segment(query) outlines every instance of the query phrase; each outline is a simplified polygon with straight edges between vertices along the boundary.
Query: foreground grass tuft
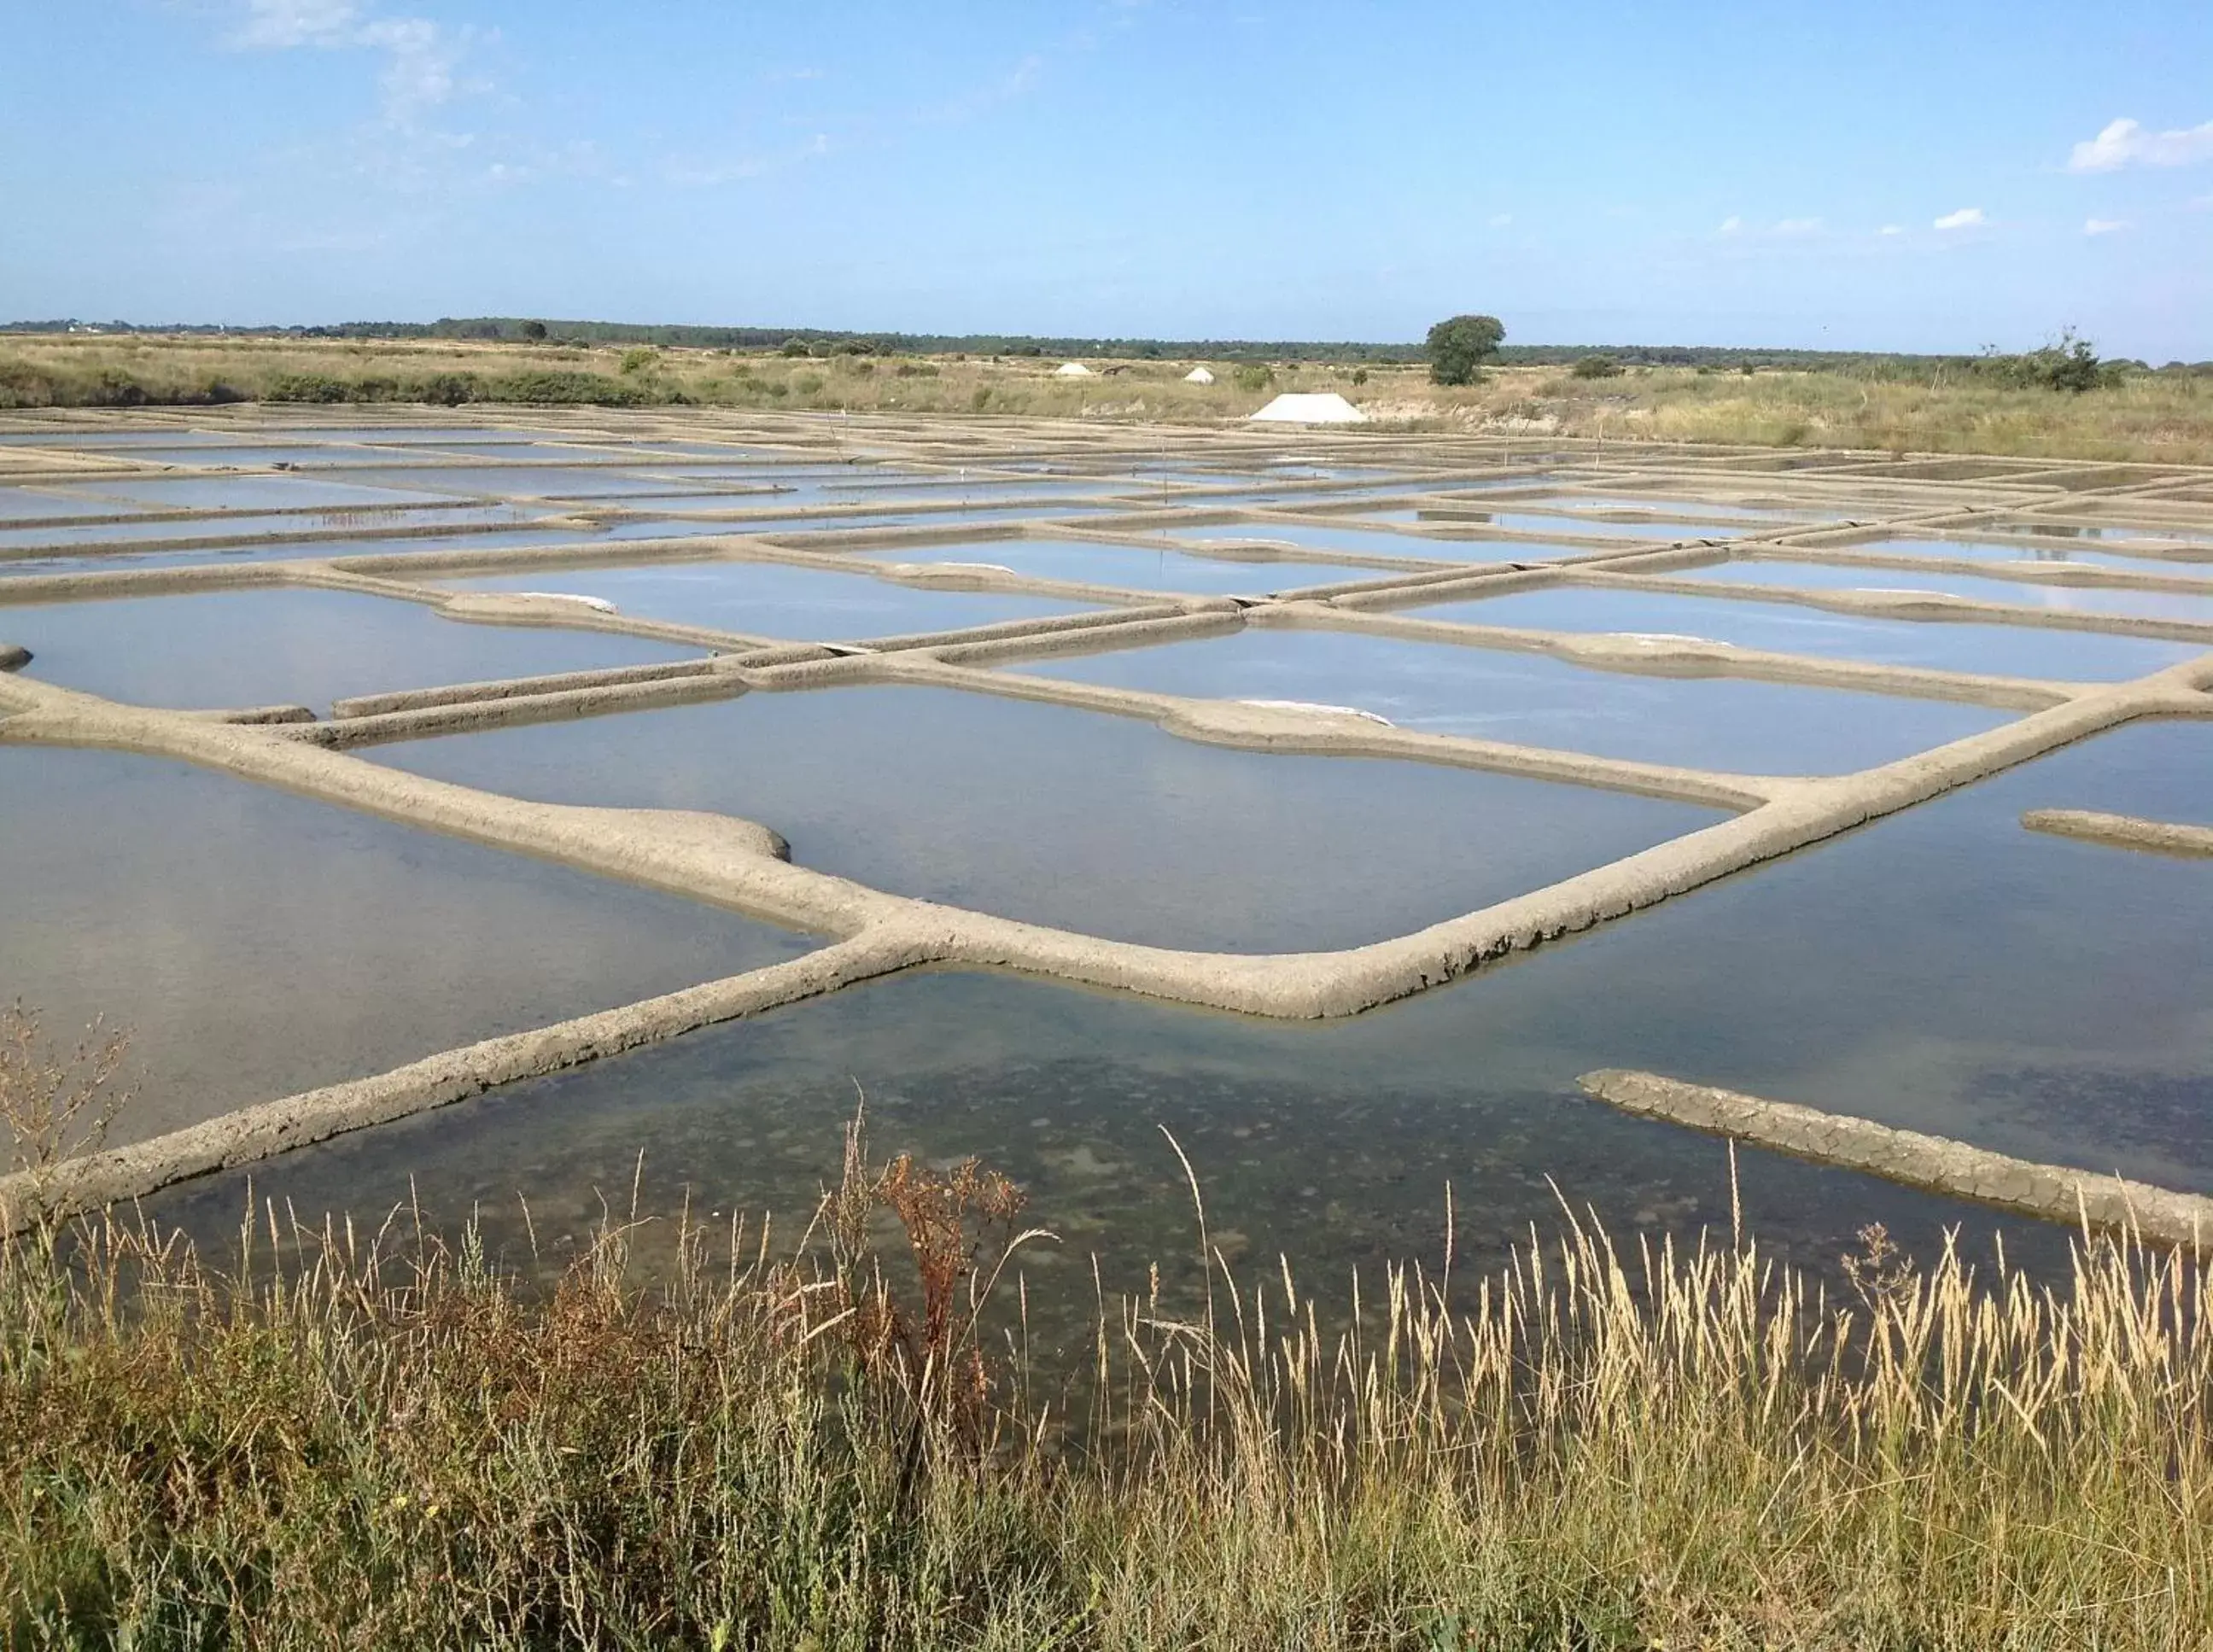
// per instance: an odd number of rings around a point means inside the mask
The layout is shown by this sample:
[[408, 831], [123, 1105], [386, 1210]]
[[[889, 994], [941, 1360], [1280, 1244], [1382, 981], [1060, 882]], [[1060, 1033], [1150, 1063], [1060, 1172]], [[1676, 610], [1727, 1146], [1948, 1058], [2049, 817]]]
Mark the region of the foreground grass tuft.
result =
[[139, 1223], [37, 1228], [0, 1249], [0, 1613], [9, 1646], [1219, 1647], [2146, 1647], [2201, 1644], [2213, 1617], [2213, 1454], [2202, 1265], [2090, 1238], [2057, 1289], [2009, 1274], [1979, 1282], [1952, 1255], [1917, 1269], [1871, 1232], [1849, 1304], [1825, 1301], [1749, 1242], [1622, 1250], [1581, 1227], [1457, 1295], [1403, 1268], [1335, 1316], [1281, 1273], [1241, 1283], [1216, 1257], [1205, 1302], [1101, 1304], [1094, 1357], [1064, 1406], [991, 1347], [1019, 1344], [1020, 1192], [979, 1168], [871, 1167], [854, 1136], [844, 1175], [796, 1256], [684, 1226], [673, 1271], [650, 1285], [631, 1277], [635, 1226], [611, 1222], [558, 1289], [533, 1294], [490, 1266], [472, 1236], [447, 1249], [410, 1222], [378, 1235], [247, 1230], [227, 1274]]

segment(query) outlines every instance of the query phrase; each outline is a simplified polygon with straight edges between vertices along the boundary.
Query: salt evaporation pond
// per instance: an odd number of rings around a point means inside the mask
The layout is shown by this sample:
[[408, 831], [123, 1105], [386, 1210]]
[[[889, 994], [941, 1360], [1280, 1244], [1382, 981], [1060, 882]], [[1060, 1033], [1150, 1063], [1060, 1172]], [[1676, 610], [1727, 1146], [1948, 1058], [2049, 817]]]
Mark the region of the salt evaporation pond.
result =
[[1527, 629], [1686, 637], [1756, 649], [1903, 667], [2071, 680], [2116, 680], [2141, 676], [2206, 653], [2205, 644], [2004, 625], [1863, 618], [1794, 605], [1596, 588], [1568, 586], [1407, 608], [1410, 616], [1452, 623]]
[[702, 652], [622, 635], [461, 623], [443, 619], [429, 607], [344, 592], [276, 588], [0, 607], [0, 638], [33, 650], [25, 676], [131, 704], [179, 708], [230, 708], [302, 704], [320, 710], [337, 698], [387, 691], [678, 660]]
[[2118, 552], [2074, 545], [2048, 546], [2025, 542], [1905, 537], [1855, 542], [1833, 548], [1848, 552], [1959, 559], [2011, 561], [2037, 565], [2080, 565], [2186, 576], [2204, 572], [2202, 562], [2213, 561], [2213, 552], [2202, 558], [2167, 555], [2125, 555]]
[[789, 840], [795, 863], [887, 890], [1027, 921], [1154, 945], [1249, 952], [1330, 948], [1381, 940], [1520, 894], [1727, 817], [1704, 808], [1515, 777], [1408, 763], [1254, 753], [1191, 743], [1137, 720], [981, 694], [907, 686], [779, 692], [584, 722], [496, 730], [374, 749], [370, 757], [410, 771], [540, 802], [718, 811], [767, 824]]
[[1388, 570], [1289, 559], [1252, 560], [1210, 557], [1164, 544], [1157, 548], [1079, 540], [1021, 539], [888, 547], [870, 556], [886, 562], [975, 564], [1002, 567], [1020, 576], [1131, 589], [1199, 595], [1261, 594], [1386, 576]]
[[1542, 655], [1319, 630], [1250, 626], [1234, 636], [1084, 655], [1049, 656], [1005, 668], [1021, 674], [1200, 698], [1279, 699], [1352, 706], [1415, 730], [1580, 751], [1608, 757], [1752, 773], [1838, 773], [1872, 766], [2000, 725], [2014, 714], [1985, 707], [1717, 677], [1673, 678], [1595, 671]]
[[467, 1042], [522, 1030], [769, 964], [820, 943], [718, 911], [151, 757], [0, 743], [0, 948], [6, 995], [40, 1008], [47, 1033], [66, 1044], [96, 1015], [129, 1035], [129, 1070], [139, 1091], [119, 1125], [118, 1140], [152, 1135], [301, 1089], [374, 1073]]
[[[1867, 590], [1931, 592], [1978, 600], [2041, 608], [2059, 613], [2105, 614], [2213, 624], [2213, 579], [2204, 580], [2204, 594], [2044, 583], [1940, 572], [1926, 573], [1838, 564], [1746, 560], [1669, 572], [1665, 577], [1747, 583], [1806, 591]], [[2178, 577], [2190, 577], [2186, 570], [2176, 570]]]
[[[1342, 1282], [1346, 1267], [1442, 1252], [1444, 1184], [1453, 1184], [1462, 1259], [1488, 1265], [1504, 1242], [1559, 1226], [1562, 1198], [1621, 1228], [1728, 1231], [1732, 1188], [1722, 1144], [1580, 1100], [1574, 1077], [1600, 1065], [1635, 1065], [1942, 1132], [2004, 1151], [2213, 1190], [2213, 1108], [2205, 1105], [2213, 1027], [2213, 955], [2202, 942], [2213, 868], [2027, 833], [2022, 809], [2086, 804], [2213, 823], [2213, 726], [2165, 723], [2125, 729], [1446, 988], [1349, 1021], [1290, 1025], [1216, 1015], [1006, 977], [933, 972], [892, 979], [260, 1166], [256, 1184], [312, 1210], [405, 1201], [412, 1174], [427, 1204], [455, 1217], [480, 1204], [507, 1254], [528, 1260], [515, 1193], [524, 1190], [554, 1263], [570, 1254], [643, 1150], [648, 1210], [776, 1210], [797, 1222], [836, 1168], [837, 1132], [864, 1090], [878, 1143], [942, 1161], [975, 1152], [1012, 1171], [1033, 1195], [1030, 1216], [1063, 1236], [1033, 1276], [1070, 1275], [1078, 1335], [1088, 1313], [1088, 1253], [1104, 1254], [1107, 1289], [1142, 1290], [1148, 1260], [1189, 1271], [1192, 1237], [1167, 1125], [1204, 1180], [1212, 1233], [1247, 1267], [1289, 1255], [1308, 1281]], [[1955, 1225], [1974, 1254], [2002, 1220], [2014, 1260], [2052, 1265], [2064, 1231], [1744, 1149], [1739, 1185], [1747, 1227], [1793, 1260], [1828, 1266], [1876, 1219], [1924, 1259]], [[243, 1189], [233, 1177], [204, 1184], [161, 1206], [218, 1236], [236, 1220]]]
[[852, 573], [752, 561], [703, 561], [592, 568], [570, 566], [531, 573], [440, 582], [454, 589], [574, 594], [613, 603], [620, 612], [639, 617], [781, 638], [841, 641], [920, 633], [1101, 611], [1100, 605], [1032, 594], [924, 589], [877, 578], [859, 567]]

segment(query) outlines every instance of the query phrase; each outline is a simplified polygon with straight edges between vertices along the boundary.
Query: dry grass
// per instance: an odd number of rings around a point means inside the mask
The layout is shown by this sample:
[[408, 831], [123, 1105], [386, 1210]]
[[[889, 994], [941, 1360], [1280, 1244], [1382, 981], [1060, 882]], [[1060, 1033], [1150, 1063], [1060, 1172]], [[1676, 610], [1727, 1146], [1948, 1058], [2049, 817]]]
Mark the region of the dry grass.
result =
[[2137, 375], [2112, 387], [2076, 396], [1932, 367], [1927, 381], [1821, 372], [1763, 370], [1753, 377], [1683, 369], [1634, 369], [1618, 378], [1579, 381], [1562, 369], [1501, 368], [1466, 389], [1433, 387], [1420, 367], [1278, 363], [1265, 385], [1245, 386], [1225, 363], [1215, 387], [1183, 384], [1187, 362], [1126, 361], [1113, 376], [1056, 380], [1052, 360], [860, 357], [800, 360], [696, 350], [636, 351], [628, 373], [622, 349], [436, 341], [340, 341], [81, 335], [12, 337], [0, 342], [0, 405], [171, 403], [247, 399], [324, 387], [368, 399], [440, 399], [465, 382], [474, 398], [494, 401], [602, 399], [637, 403], [1219, 423], [1242, 418], [1280, 390], [1339, 390], [1379, 418], [1404, 426], [1641, 439], [2213, 464], [2213, 378]]
[[2188, 1647], [2213, 1623], [2213, 1353], [2198, 1262], [2088, 1240], [2056, 1289], [2011, 1274], [1979, 1281], [1949, 1254], [1917, 1269], [1871, 1234], [1851, 1302], [1824, 1301], [1749, 1241], [1627, 1249], [1576, 1226], [1455, 1300], [1415, 1266], [1393, 1271], [1330, 1322], [1289, 1270], [1244, 1281], [1212, 1255], [1204, 1301], [1100, 1303], [1094, 1361], [1066, 1412], [1022, 1369], [1015, 1192], [978, 1169], [871, 1168], [857, 1136], [808, 1243], [779, 1258], [743, 1231], [680, 1230], [674, 1273], [650, 1285], [630, 1277], [637, 1228], [615, 1220], [551, 1295], [529, 1294], [489, 1266], [472, 1237], [448, 1251], [409, 1219], [376, 1235], [247, 1228], [226, 1277], [144, 1225], [102, 1221], [0, 1249], [0, 1618], [9, 1646], [495, 1647]]

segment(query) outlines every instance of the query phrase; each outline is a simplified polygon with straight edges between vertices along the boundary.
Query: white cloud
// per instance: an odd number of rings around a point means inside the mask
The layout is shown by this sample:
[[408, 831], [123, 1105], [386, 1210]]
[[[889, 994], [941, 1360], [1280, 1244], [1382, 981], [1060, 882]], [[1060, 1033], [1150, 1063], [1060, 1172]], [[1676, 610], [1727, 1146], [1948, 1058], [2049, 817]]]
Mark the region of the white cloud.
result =
[[1774, 230], [1777, 235], [1788, 237], [1801, 237], [1820, 234], [1823, 228], [1823, 219], [1818, 216], [1786, 218], [1778, 222]]
[[228, 40], [238, 50], [366, 49], [387, 54], [379, 78], [385, 117], [397, 125], [408, 125], [422, 111], [449, 101], [462, 88], [458, 78], [459, 64], [475, 38], [472, 30], [451, 31], [424, 17], [377, 17], [367, 15], [357, 0], [245, 0], [246, 17]]
[[1716, 233], [1725, 236], [1738, 235], [1742, 229], [1742, 221], [1741, 216], [1732, 215], [1723, 220], [1718, 227]]
[[358, 15], [358, 6], [351, 0], [246, 0], [247, 18], [231, 35], [229, 43], [241, 49], [285, 49], [304, 46], [337, 46], [349, 43], [346, 38]]
[[2094, 216], [2088, 219], [2083, 227], [2083, 235], [2089, 236], [2099, 236], [2119, 232], [2131, 227], [2126, 221], [2106, 219]]
[[2213, 160], [2213, 120], [2192, 128], [2155, 132], [2147, 130], [2136, 119], [2123, 118], [2111, 122], [2094, 138], [2074, 145], [2067, 169], [2077, 174], [2113, 171], [2132, 165], [2177, 167]]
[[1881, 236], [1892, 237], [1903, 235], [1905, 232], [1903, 226], [1896, 224], [1885, 224], [1877, 232]]
[[1989, 222], [1984, 210], [1978, 207], [1966, 207], [1938, 217], [1933, 221], [1933, 228], [1940, 232], [1985, 226]]

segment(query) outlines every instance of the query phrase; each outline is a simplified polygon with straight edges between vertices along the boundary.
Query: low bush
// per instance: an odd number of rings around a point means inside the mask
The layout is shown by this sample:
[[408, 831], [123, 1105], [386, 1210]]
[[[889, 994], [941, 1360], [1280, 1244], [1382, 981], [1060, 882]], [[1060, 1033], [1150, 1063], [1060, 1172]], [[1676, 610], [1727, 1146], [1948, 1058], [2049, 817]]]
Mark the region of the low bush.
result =
[[371, 399], [359, 393], [357, 382], [326, 375], [287, 372], [273, 377], [262, 388], [261, 399], [271, 402], [336, 404]]
[[644, 387], [599, 375], [573, 371], [543, 370], [504, 375], [483, 381], [478, 399], [489, 401], [533, 405], [585, 405], [611, 406], [637, 406], [652, 399]]
[[1612, 356], [1599, 354], [1579, 357], [1574, 363], [1570, 370], [1571, 376], [1577, 379], [1595, 380], [1621, 376], [1623, 370], [1621, 364]]

